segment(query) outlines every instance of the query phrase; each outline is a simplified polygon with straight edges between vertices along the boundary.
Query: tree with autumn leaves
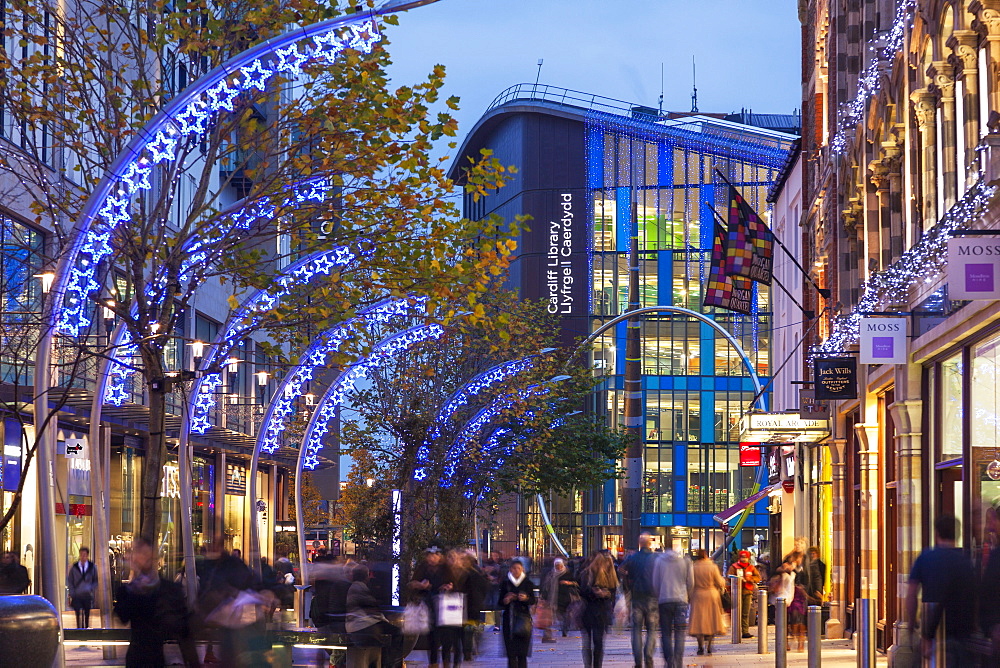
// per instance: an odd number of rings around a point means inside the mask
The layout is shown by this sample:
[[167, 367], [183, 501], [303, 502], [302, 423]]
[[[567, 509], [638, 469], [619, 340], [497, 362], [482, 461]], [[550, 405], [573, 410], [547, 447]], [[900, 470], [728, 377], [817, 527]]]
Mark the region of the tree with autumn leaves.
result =
[[[456, 121], [446, 112], [430, 111], [440, 98], [445, 70], [437, 66], [423, 82], [393, 88], [385, 75], [390, 58], [385, 39], [369, 55], [349, 47], [335, 58], [302, 62], [301, 73], [283, 71], [244, 89], [195, 133], [182, 135], [172, 156], [152, 171], [148, 185], [129, 206], [130, 222], [111, 231], [112, 259], [100, 265], [90, 308], [108, 308], [137, 347], [132, 360], [148, 413], [139, 534], [155, 543], [159, 532], [161, 475], [167, 454], [166, 429], [170, 393], [183, 405], [186, 384], [170, 381], [180, 324], [205, 286], [228, 291], [232, 307], [252, 290], [267, 287], [278, 268], [305, 254], [339, 246], [364, 249], [363, 258], [324, 280], [297, 287], [256, 326], [257, 334], [285, 344], [353, 317], [359, 308], [384, 296], [422, 295], [443, 321], [454, 316], [456, 302], [472, 310], [494, 274], [505, 267], [514, 244], [507, 235], [511, 221], [466, 221], [459, 214], [443, 160], [429, 158], [432, 143], [456, 135]], [[44, 252], [51, 267], [74, 241], [73, 227], [93, 190], [134, 136], [190, 83], [243, 50], [295, 27], [333, 17], [339, 9], [306, 0], [238, 0], [221, 5], [203, 0], [154, 0], [140, 4], [121, 0], [7, 0], [0, 65], [4, 85], [3, 132], [9, 140], [0, 156], [0, 189], [8, 202], [24, 202], [36, 225], [51, 232]], [[481, 194], [503, 185], [508, 170], [486, 153], [470, 166], [470, 191]], [[74, 356], [96, 360], [112, 353], [90, 343], [58, 342]], [[269, 214], [234, 228], [233, 220], [250, 205]], [[322, 184], [319, 195], [297, 201], [288, 196], [297, 187], [312, 188]], [[383, 29], [396, 23], [395, 17], [385, 17]], [[455, 109], [458, 101], [449, 97], [444, 106]]]
[[[440, 340], [423, 343], [405, 355], [387, 362], [373, 374], [368, 385], [354, 390], [348, 399], [351, 417], [342, 417], [341, 447], [351, 452], [355, 461], [338, 505], [338, 521], [372, 545], [386, 545], [392, 530], [388, 502], [390, 489], [401, 489], [403, 506], [403, 562], [429, 544], [466, 545], [472, 534], [476, 512], [488, 517], [505, 493], [565, 493], [615, 479], [626, 442], [623, 434], [582, 413], [595, 382], [591, 372], [568, 357], [571, 353], [553, 346], [559, 324], [541, 302], [523, 301], [500, 285], [478, 301], [484, 317], [454, 323]], [[473, 397], [451, 418], [441, 422], [438, 417], [442, 407], [469, 380], [498, 364], [532, 356], [527, 369]], [[480, 430], [462, 431], [471, 418], [490, 404], [503, 406]]]

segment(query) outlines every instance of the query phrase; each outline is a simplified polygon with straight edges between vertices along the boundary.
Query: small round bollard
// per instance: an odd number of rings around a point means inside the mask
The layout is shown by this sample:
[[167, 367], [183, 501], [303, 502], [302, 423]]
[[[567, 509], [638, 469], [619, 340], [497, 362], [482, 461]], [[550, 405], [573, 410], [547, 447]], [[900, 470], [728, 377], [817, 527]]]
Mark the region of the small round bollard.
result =
[[56, 655], [58, 647], [60, 629], [56, 610], [48, 600], [36, 595], [9, 595], [0, 597], [0, 657], [17, 657], [18, 668], [50, 668]]

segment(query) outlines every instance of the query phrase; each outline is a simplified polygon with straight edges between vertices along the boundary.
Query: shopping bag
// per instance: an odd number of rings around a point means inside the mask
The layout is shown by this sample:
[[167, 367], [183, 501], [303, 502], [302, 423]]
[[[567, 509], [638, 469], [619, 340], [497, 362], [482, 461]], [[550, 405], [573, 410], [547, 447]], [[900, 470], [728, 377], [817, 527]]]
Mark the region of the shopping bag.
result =
[[403, 631], [405, 635], [417, 636], [429, 633], [430, 629], [430, 616], [428, 608], [424, 602], [418, 603], [410, 603], [405, 606], [403, 617]]
[[437, 622], [438, 626], [449, 627], [455, 627], [462, 626], [465, 621], [465, 597], [464, 593], [450, 592], [439, 594], [437, 610], [438, 614]]

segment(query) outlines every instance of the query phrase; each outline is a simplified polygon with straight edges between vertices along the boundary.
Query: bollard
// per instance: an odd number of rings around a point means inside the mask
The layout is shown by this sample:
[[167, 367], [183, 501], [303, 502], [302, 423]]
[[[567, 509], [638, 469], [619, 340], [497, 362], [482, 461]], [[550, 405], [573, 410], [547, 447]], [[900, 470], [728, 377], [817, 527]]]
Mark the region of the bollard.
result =
[[757, 654], [768, 654], [767, 624], [767, 591], [760, 588], [757, 592], [758, 642]]
[[858, 598], [856, 608], [856, 652], [858, 668], [875, 668], [875, 620], [872, 609], [873, 599]]
[[301, 629], [305, 628], [306, 611], [305, 610], [305, 592], [310, 589], [310, 585], [294, 585], [295, 589], [294, 598], [294, 606], [296, 618], [296, 628]]
[[810, 605], [807, 610], [808, 668], [820, 668], [821, 664], [821, 646], [822, 606]]
[[787, 627], [787, 600], [783, 597], [778, 597], [775, 602], [775, 668], [786, 668], [787, 664], [788, 628]]
[[742, 640], [742, 631], [741, 622], [742, 616], [741, 603], [742, 597], [741, 595], [742, 575], [728, 575], [730, 581], [731, 609], [731, 639], [733, 644], [740, 644]]

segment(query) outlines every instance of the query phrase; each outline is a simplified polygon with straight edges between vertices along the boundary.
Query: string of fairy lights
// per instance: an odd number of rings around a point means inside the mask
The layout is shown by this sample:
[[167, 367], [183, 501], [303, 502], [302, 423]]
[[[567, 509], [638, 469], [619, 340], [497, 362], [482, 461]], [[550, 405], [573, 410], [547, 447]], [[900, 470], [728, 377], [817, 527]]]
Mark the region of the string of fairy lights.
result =
[[878, 39], [884, 39], [884, 45], [880, 47], [873, 39], [867, 46], [875, 55], [859, 75], [855, 97], [842, 106], [837, 131], [830, 143], [835, 153], [842, 154], [847, 150], [849, 135], [854, 132], [861, 121], [869, 102], [880, 89], [882, 77], [890, 77], [894, 60], [902, 49], [907, 28], [911, 27], [917, 0], [903, 0], [897, 7], [892, 26], [889, 31]]

